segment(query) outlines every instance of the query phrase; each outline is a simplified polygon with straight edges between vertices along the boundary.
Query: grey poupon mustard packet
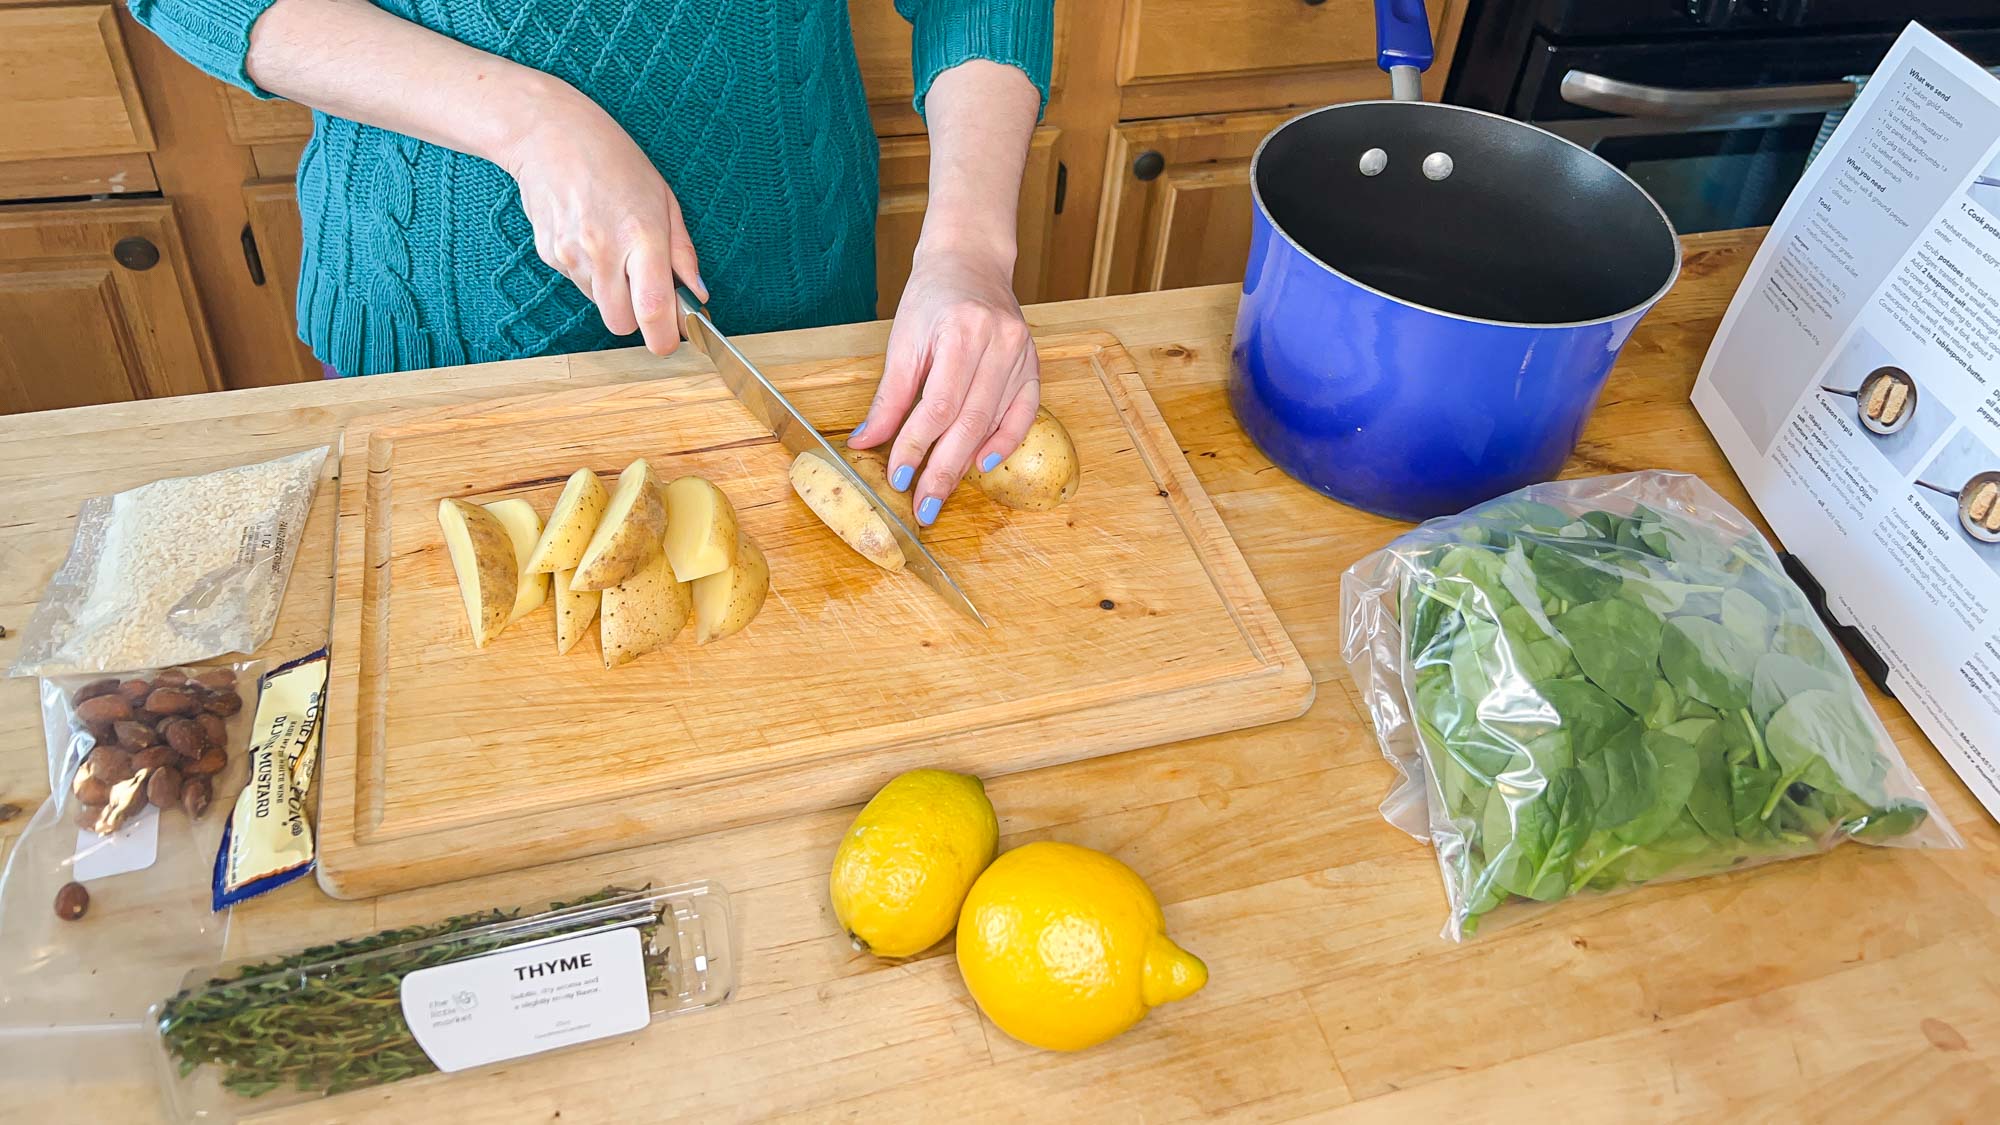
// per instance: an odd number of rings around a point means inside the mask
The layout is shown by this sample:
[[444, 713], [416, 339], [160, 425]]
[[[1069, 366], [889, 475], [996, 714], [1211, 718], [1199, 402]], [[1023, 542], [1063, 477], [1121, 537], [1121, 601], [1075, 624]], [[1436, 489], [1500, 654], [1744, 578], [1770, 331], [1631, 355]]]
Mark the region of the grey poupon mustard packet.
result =
[[274, 669], [263, 676], [250, 749], [250, 773], [231, 813], [217, 856], [213, 882], [213, 908], [218, 911], [292, 881], [312, 870], [316, 854], [312, 826], [305, 809], [317, 763], [328, 670], [328, 651], [324, 649]]

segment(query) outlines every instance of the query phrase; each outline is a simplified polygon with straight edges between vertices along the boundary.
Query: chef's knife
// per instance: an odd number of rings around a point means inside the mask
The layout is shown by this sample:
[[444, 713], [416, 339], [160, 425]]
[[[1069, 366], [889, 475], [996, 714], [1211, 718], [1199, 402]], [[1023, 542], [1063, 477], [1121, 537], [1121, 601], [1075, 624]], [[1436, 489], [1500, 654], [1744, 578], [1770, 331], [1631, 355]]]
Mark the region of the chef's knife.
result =
[[724, 384], [753, 417], [766, 426], [789, 452], [814, 454], [833, 468], [862, 496], [886, 523], [905, 559], [905, 567], [940, 595], [949, 604], [984, 628], [988, 623], [918, 537], [786, 397], [719, 331], [693, 293], [683, 286], [676, 288], [683, 335], [709, 358]]

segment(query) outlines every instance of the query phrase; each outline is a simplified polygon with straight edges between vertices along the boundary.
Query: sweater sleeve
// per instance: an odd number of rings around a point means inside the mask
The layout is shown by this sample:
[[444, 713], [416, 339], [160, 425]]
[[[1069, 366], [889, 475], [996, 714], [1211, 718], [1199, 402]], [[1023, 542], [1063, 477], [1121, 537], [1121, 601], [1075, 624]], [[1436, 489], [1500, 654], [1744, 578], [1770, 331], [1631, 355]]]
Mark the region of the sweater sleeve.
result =
[[247, 72], [246, 63], [252, 26], [276, 0], [128, 0], [134, 19], [159, 37], [170, 49], [204, 72], [243, 89], [262, 99], [275, 97], [257, 85]]
[[924, 112], [926, 95], [939, 73], [972, 59], [984, 59], [1022, 69], [1040, 93], [1043, 109], [1047, 104], [1052, 63], [1054, 0], [894, 0], [898, 11], [913, 24], [912, 59], [915, 84], [914, 107], [920, 115]]

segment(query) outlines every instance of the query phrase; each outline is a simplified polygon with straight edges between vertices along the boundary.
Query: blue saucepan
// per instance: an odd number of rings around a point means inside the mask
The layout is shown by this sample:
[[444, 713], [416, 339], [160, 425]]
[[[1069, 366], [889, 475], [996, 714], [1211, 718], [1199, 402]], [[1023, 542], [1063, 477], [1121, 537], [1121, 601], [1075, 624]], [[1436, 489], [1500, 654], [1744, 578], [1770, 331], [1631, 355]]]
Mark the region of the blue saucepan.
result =
[[1420, 101], [1419, 75], [1433, 59], [1422, 0], [1376, 0], [1379, 63], [1389, 72], [1396, 100], [1340, 104], [1303, 114], [1266, 136], [1252, 160], [1253, 234], [1233, 345], [1230, 398], [1244, 430], [1280, 468], [1334, 499], [1380, 514], [1413, 520], [1448, 513], [1556, 474], [1575, 445], [1615, 358], [1641, 316], [1671, 287], [1680, 267], [1680, 244], [1665, 214], [1640, 187], [1594, 154], [1543, 130], [1477, 110]]

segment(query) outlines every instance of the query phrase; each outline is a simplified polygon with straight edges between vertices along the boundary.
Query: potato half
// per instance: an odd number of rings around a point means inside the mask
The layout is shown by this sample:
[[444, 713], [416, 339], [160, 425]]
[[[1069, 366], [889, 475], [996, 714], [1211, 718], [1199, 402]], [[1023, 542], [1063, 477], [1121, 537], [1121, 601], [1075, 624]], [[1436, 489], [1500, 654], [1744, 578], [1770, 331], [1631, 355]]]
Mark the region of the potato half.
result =
[[485, 509], [502, 523], [510, 538], [517, 564], [517, 594], [507, 622], [511, 624], [537, 609], [547, 601], [550, 588], [549, 574], [526, 572], [525, 563], [535, 548], [542, 530], [540, 517], [527, 499], [513, 498], [485, 505]]
[[1072, 498], [1080, 482], [1080, 461], [1074, 444], [1065, 427], [1045, 408], [1040, 409], [1021, 445], [991, 471], [974, 471], [974, 479], [980, 490], [997, 503], [1020, 510], [1050, 510]]
[[544, 573], [574, 569], [582, 559], [610, 499], [598, 476], [586, 467], [572, 474], [559, 497], [547, 525], [542, 531], [523, 569], [527, 574]]
[[463, 500], [445, 499], [439, 503], [439, 519], [446, 548], [456, 577], [475, 647], [483, 647], [506, 626], [515, 603], [518, 583], [517, 563], [512, 541], [500, 520], [482, 507]]
[[662, 554], [666, 516], [657, 479], [646, 460], [636, 460], [624, 470], [572, 578], [573, 590], [603, 590], [626, 580]]
[[904, 567], [904, 557], [888, 524], [846, 478], [818, 455], [809, 451], [799, 453], [791, 464], [789, 475], [792, 487], [813, 513], [846, 544], [865, 558], [886, 570], [899, 571]]
[[687, 582], [722, 571], [733, 563], [738, 533], [738, 520], [732, 504], [719, 487], [706, 479], [696, 476], [683, 476], [666, 485], [665, 493], [668, 518], [665, 540], [665, 550], [677, 580]]
[[628, 663], [641, 656], [667, 646], [686, 624], [692, 611], [692, 591], [689, 584], [676, 581], [664, 554], [658, 554], [629, 579], [603, 591], [599, 624], [605, 667], [610, 668]]
[[762, 551], [753, 540], [739, 532], [734, 563], [726, 570], [697, 579], [692, 585], [697, 646], [730, 636], [748, 625], [760, 610], [765, 600], [769, 584], [768, 563]]
[[581, 640], [598, 616], [603, 594], [597, 591], [577, 591], [570, 586], [573, 571], [561, 570], [553, 574], [557, 646], [558, 655], [566, 654]]

